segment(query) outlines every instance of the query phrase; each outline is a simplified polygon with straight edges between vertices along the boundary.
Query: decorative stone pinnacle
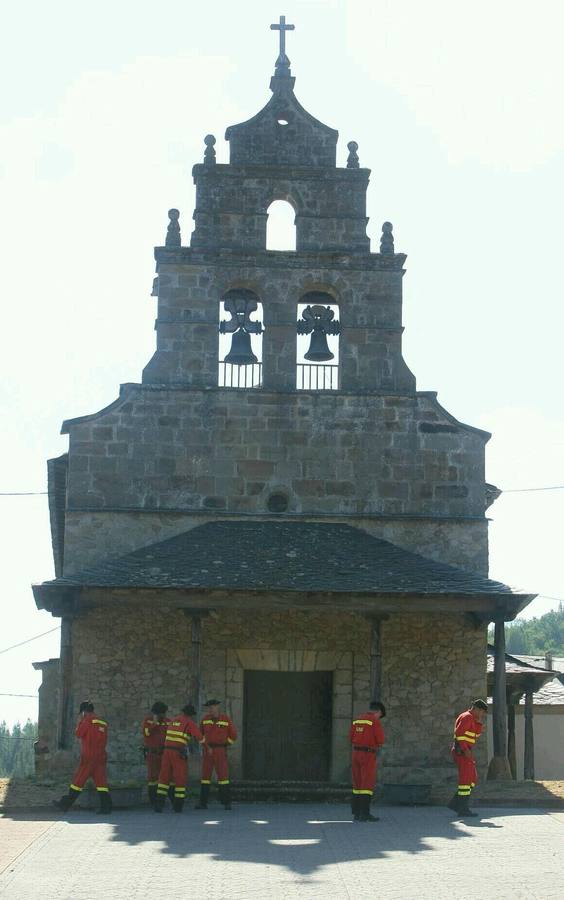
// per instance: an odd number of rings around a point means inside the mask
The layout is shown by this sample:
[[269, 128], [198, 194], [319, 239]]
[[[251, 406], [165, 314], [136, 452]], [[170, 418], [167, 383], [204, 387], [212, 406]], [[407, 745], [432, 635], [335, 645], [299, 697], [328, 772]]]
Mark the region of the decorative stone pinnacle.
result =
[[169, 221], [165, 243], [165, 246], [170, 249], [181, 248], [181, 235], [179, 223], [179, 209], [171, 209], [168, 211]]
[[359, 169], [359, 158], [357, 153], [358, 147], [358, 143], [354, 141], [350, 141], [347, 145], [349, 151], [349, 155], [347, 161], [347, 168], [355, 169]]
[[204, 165], [216, 165], [216, 152], [214, 148], [216, 141], [215, 135], [209, 134], [205, 136], [204, 141], [206, 148], [204, 154]]
[[383, 254], [394, 254], [394, 250], [393, 225], [389, 222], [384, 222], [382, 228], [382, 234], [380, 244], [380, 252]]

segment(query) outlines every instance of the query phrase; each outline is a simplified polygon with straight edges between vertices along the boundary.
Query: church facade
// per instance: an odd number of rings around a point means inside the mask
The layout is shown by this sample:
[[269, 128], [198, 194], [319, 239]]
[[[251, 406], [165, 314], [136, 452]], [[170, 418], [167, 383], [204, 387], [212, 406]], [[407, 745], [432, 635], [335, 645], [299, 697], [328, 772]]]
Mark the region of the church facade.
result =
[[[472, 697], [485, 695], [487, 622], [512, 619], [531, 598], [487, 578], [487, 507], [496, 491], [485, 483], [484, 458], [488, 433], [457, 421], [430, 392], [419, 392], [402, 355], [402, 281], [406, 256], [396, 251], [391, 223], [384, 223], [380, 247], [372, 253], [366, 231], [366, 196], [370, 172], [360, 166], [356, 143], [349, 142], [346, 166], [337, 166], [337, 132], [313, 118], [298, 102], [287, 56], [281, 46], [267, 104], [254, 118], [226, 130], [231, 162], [216, 163], [213, 135], [206, 136], [203, 162], [194, 166], [196, 205], [190, 246], [182, 246], [179, 211], [170, 209], [165, 245], [155, 249], [156, 349], [139, 384], [122, 384], [118, 399], [107, 408], [64, 423], [69, 452], [49, 463], [49, 494], [56, 579], [33, 586], [36, 604], [62, 619], [61, 658], [43, 663], [44, 685], [40, 692], [40, 737], [49, 748], [42, 765], [53, 771], [68, 766], [73, 752], [72, 724], [79, 700], [90, 696], [111, 723], [110, 778], [140, 776], [139, 730], [145, 711], [159, 698], [173, 709], [217, 695], [242, 734], [230, 752], [233, 780], [345, 782], [349, 777], [349, 722], [375, 695], [387, 705], [387, 744], [380, 763], [383, 780], [437, 783], [454, 776], [449, 750], [453, 719]], [[266, 250], [269, 205], [282, 199], [295, 210], [296, 251]]]

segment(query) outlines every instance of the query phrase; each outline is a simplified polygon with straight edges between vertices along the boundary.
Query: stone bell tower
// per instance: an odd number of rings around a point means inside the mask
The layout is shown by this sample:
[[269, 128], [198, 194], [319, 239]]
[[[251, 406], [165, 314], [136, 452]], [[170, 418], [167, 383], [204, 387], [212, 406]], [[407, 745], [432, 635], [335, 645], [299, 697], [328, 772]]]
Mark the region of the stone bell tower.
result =
[[[313, 118], [298, 102], [284, 42], [287, 24], [279, 23], [281, 44], [267, 105], [251, 119], [226, 129], [231, 161], [217, 164], [212, 134], [206, 137], [203, 163], [195, 165], [196, 205], [190, 246], [182, 246], [179, 212], [171, 209], [165, 245], [156, 248], [157, 346], [139, 384], [122, 384], [118, 399], [105, 409], [63, 423], [70, 452], [49, 464], [49, 490], [56, 579], [33, 587], [37, 605], [62, 618], [61, 656], [46, 674], [40, 737], [64, 756], [72, 747], [72, 713], [79, 698], [93, 695], [112, 724], [111, 765], [126, 778], [140, 769], [132, 736], [157, 694], [173, 708], [216, 695], [240, 727], [241, 739], [230, 751], [234, 778], [336, 782], [348, 779], [350, 720], [375, 694], [393, 706], [383, 770], [398, 780], [424, 776], [431, 783], [451, 775], [448, 743], [454, 710], [485, 691], [486, 622], [510, 619], [531, 599], [487, 578], [487, 496], [484, 474], [485, 432], [459, 422], [439, 405], [434, 392], [419, 392], [401, 353], [403, 254], [395, 252], [391, 223], [384, 223], [378, 252], [370, 252], [365, 203], [370, 171], [360, 167], [357, 144], [350, 140], [345, 167], [337, 166], [337, 132]], [[267, 250], [268, 208], [281, 199], [295, 212], [296, 251]], [[48, 719], [57, 680], [57, 722]]]
[[[270, 84], [272, 97], [265, 107], [249, 121], [227, 128], [225, 138], [229, 142], [230, 162], [226, 166], [216, 163], [213, 134], [206, 137], [203, 163], [193, 167], [196, 202], [190, 248], [181, 247], [177, 212], [173, 209], [165, 247], [157, 249], [159, 311], [157, 323], [157, 352], [144, 371], [143, 383], [178, 383], [210, 388], [218, 385], [218, 301], [224, 300], [232, 317], [245, 322], [234, 334], [235, 345], [240, 347], [242, 334], [250, 324], [257, 334], [262, 325], [250, 319], [258, 301], [264, 306], [263, 371], [252, 373], [266, 391], [295, 391], [297, 383], [296, 360], [297, 309], [300, 302], [319, 308], [314, 320], [309, 312], [314, 348], [325, 332], [342, 332], [339, 372], [332, 372], [331, 386], [346, 391], [414, 391], [415, 383], [401, 356], [401, 284], [405, 255], [395, 253], [391, 225], [385, 223], [380, 254], [371, 254], [366, 229], [366, 195], [370, 171], [359, 166], [356, 142], [350, 142], [346, 168], [336, 166], [337, 131], [316, 120], [299, 104], [283, 43]], [[288, 253], [266, 251], [267, 209], [274, 200], [286, 200], [295, 210], [296, 252]], [[228, 371], [226, 384], [249, 384], [251, 374]], [[332, 304], [337, 308], [330, 317], [324, 316], [323, 307]]]

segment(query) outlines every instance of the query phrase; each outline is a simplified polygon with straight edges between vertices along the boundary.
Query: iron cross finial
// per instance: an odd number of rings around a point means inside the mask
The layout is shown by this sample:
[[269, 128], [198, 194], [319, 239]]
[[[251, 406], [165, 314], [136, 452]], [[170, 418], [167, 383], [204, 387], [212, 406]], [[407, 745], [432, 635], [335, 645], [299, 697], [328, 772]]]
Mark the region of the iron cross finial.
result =
[[270, 29], [273, 30], [279, 31], [279, 39], [280, 43], [279, 52], [279, 59], [284, 59], [286, 55], [285, 42], [285, 35], [286, 31], [290, 31], [295, 29], [294, 24], [286, 24], [286, 17], [281, 15], [279, 24], [271, 24]]

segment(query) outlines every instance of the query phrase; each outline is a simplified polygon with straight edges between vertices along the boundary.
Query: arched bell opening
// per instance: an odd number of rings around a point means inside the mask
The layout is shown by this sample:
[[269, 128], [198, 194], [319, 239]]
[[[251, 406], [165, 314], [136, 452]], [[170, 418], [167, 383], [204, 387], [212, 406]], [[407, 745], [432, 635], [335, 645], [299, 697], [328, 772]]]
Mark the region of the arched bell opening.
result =
[[247, 388], [261, 387], [262, 382], [262, 359], [263, 307], [257, 295], [252, 290], [240, 288], [227, 291], [220, 302], [219, 309], [218, 387]]
[[340, 331], [339, 308], [332, 295], [321, 291], [311, 291], [302, 297], [297, 308], [296, 386], [298, 390], [337, 390], [339, 386], [339, 339]]
[[286, 200], [277, 199], [270, 204], [267, 210], [266, 239], [266, 249], [271, 250], [296, 252], [296, 227], [295, 220], [296, 214], [292, 205]]

